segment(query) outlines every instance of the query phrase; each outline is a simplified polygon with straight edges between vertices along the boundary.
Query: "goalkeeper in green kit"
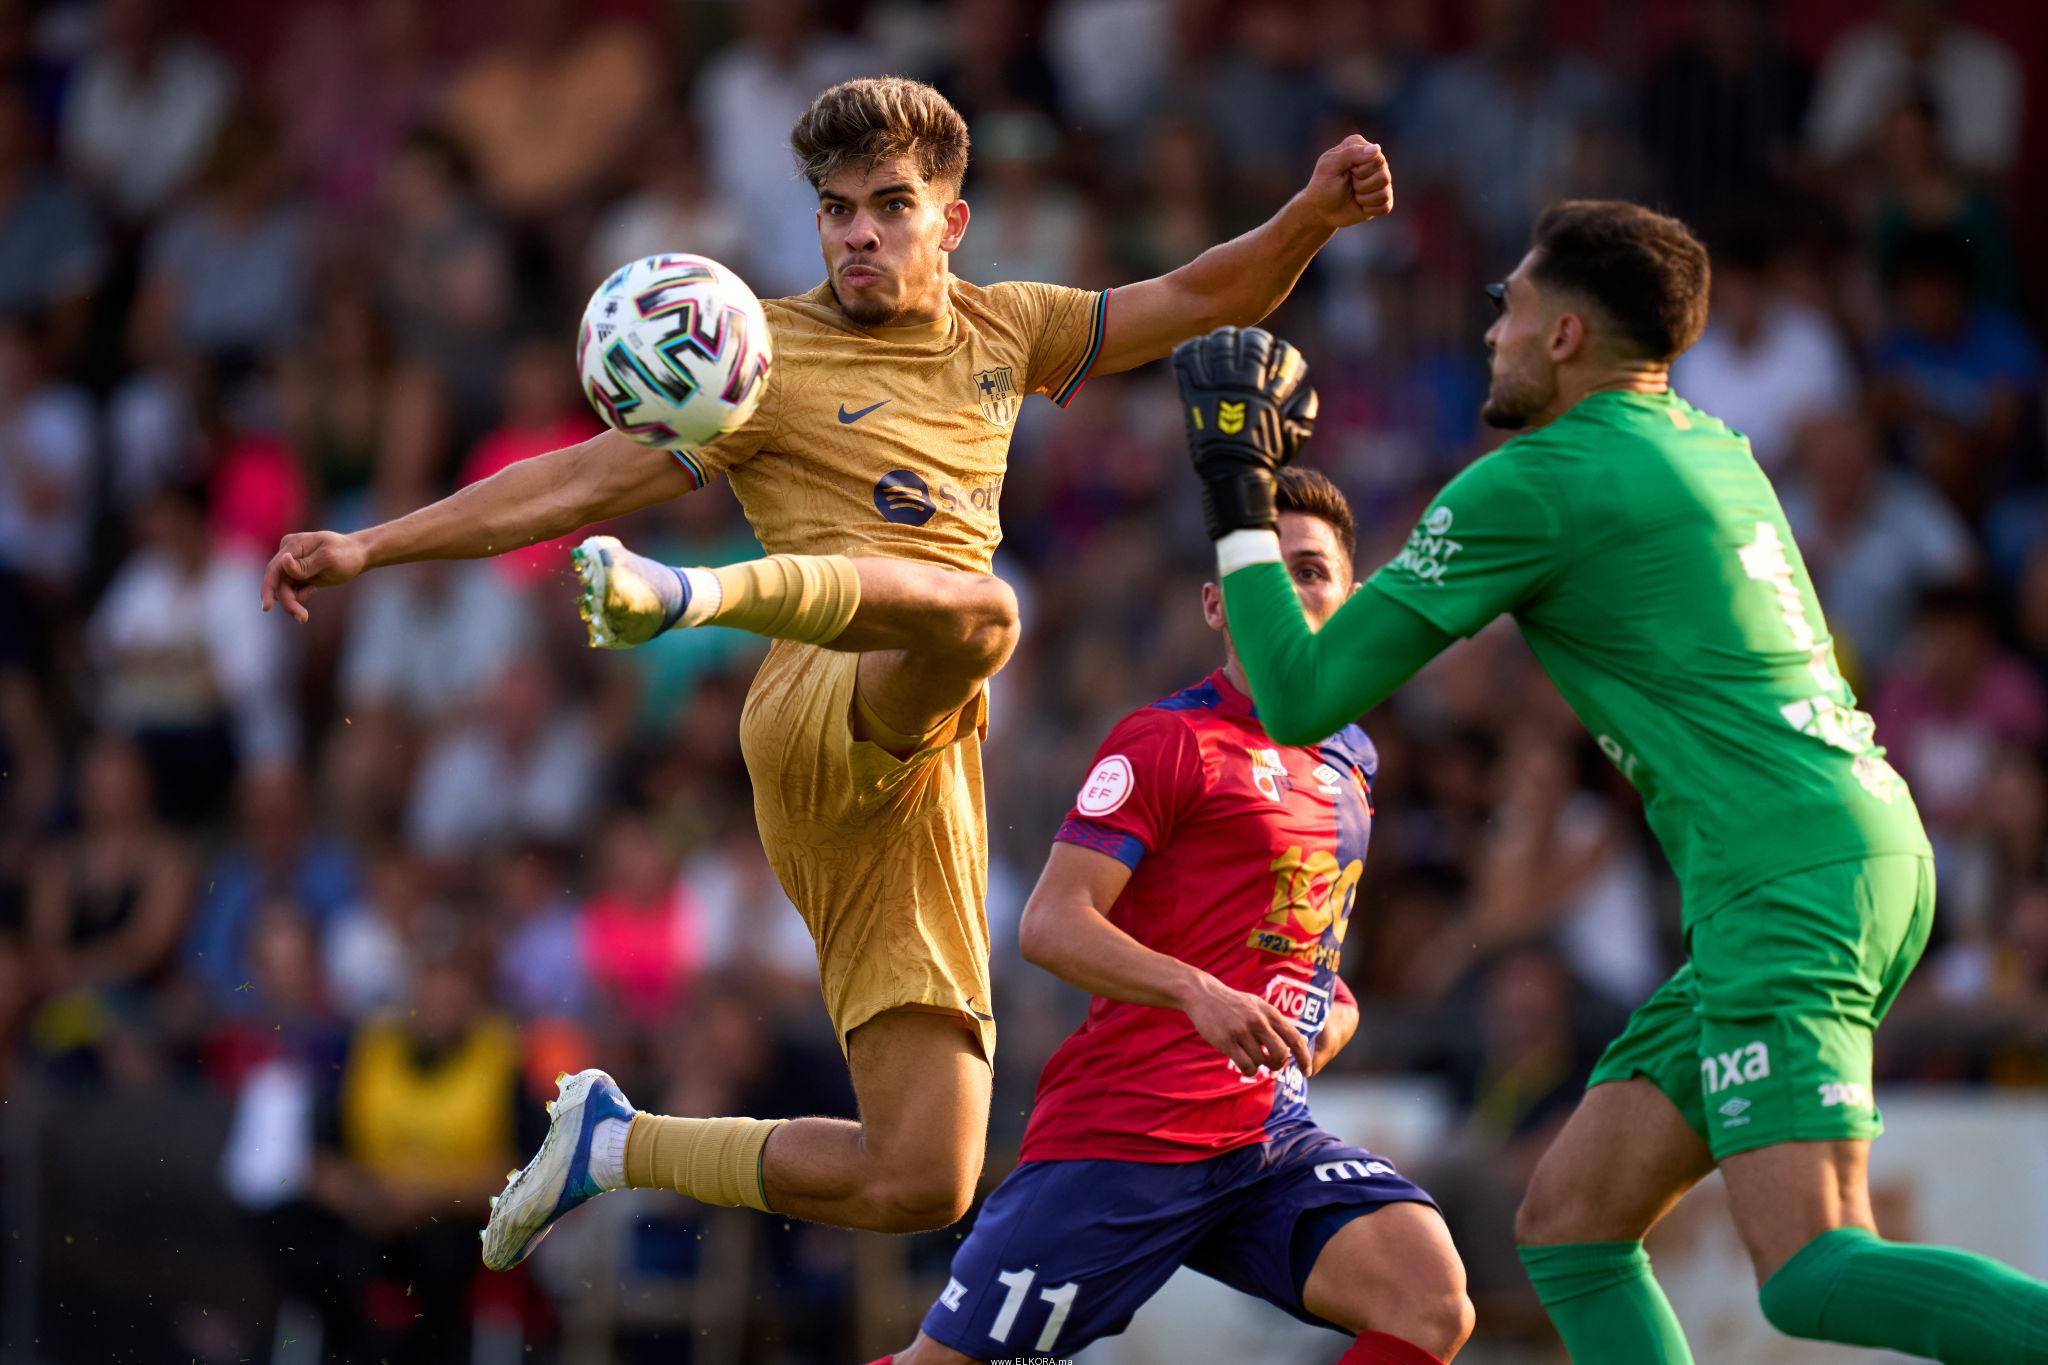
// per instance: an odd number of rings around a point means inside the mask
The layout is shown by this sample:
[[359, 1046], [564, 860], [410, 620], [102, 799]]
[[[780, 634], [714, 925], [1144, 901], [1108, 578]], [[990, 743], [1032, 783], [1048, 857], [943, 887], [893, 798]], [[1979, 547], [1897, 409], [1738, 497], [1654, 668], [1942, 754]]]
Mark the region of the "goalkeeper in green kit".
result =
[[1683, 889], [1687, 963], [1643, 1005], [1601, 1059], [1582, 1102], [1538, 1167], [1516, 1221], [1520, 1255], [1539, 1295], [1578, 1365], [1642, 1365], [1693, 1358], [1640, 1240], [1691, 1186], [1719, 1165], [1770, 1323], [1788, 1334], [1976, 1364], [2048, 1360], [2048, 1285], [1971, 1252], [1887, 1241], [1876, 1234], [1867, 1188], [1868, 1144], [1882, 1129], [1872, 1093], [1872, 1035], [1927, 943], [1935, 895], [1931, 853], [1913, 802], [1837, 669], [1826, 623], [1775, 494], [1742, 436], [1669, 391], [1668, 364], [1699, 337], [1708, 311], [1708, 256], [1680, 222], [1627, 203], [1578, 201], [1555, 206], [1538, 221], [1531, 250], [1494, 296], [1487, 423], [1521, 433], [1468, 467], [1433, 500], [1405, 546], [1317, 633], [1306, 625], [1276, 543], [1271, 471], [1291, 458], [1312, 427], [1315, 401], [1295, 351], [1260, 331], [1224, 329], [1180, 346], [1173, 356], [1232, 633], [1263, 722], [1277, 744], [1312, 742], [1379, 703], [1441, 649], [1510, 612], [1559, 691], [1635, 787]]

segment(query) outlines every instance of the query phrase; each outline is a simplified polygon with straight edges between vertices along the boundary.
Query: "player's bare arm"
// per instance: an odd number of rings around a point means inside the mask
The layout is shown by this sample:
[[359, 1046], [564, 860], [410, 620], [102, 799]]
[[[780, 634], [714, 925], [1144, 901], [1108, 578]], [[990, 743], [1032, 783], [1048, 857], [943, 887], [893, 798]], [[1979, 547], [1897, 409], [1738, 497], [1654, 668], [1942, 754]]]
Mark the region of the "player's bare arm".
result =
[[1021, 917], [1020, 948], [1023, 957], [1089, 994], [1136, 1004], [1183, 1010], [1201, 1036], [1248, 1075], [1284, 1066], [1290, 1054], [1305, 1072], [1313, 1065], [1309, 1046], [1291, 1020], [1262, 998], [1230, 987], [1203, 970], [1145, 946], [1108, 920], [1106, 913], [1130, 879], [1131, 869], [1117, 859], [1073, 844], [1056, 843]]
[[1339, 230], [1388, 214], [1394, 201], [1391, 171], [1382, 148], [1356, 133], [1321, 154], [1305, 186], [1262, 226], [1212, 248], [1173, 272], [1117, 289], [1107, 317], [1102, 352], [1094, 368], [1095, 374], [1119, 373], [1164, 356], [1181, 340], [1224, 325], [1248, 326], [1266, 317], [1286, 298], [1313, 257]]
[[1340, 992], [1334, 998], [1324, 1026], [1315, 1038], [1312, 1050], [1312, 1065], [1305, 1069], [1310, 1076], [1318, 1074], [1354, 1038], [1359, 1022], [1359, 1009], [1355, 999], [1347, 990], [1342, 990], [1343, 982], [1339, 979]]
[[607, 431], [584, 442], [523, 461], [400, 518], [350, 534], [323, 531], [286, 534], [264, 573], [262, 609], [281, 603], [298, 621], [309, 619], [304, 600], [319, 588], [342, 585], [370, 569], [415, 561], [478, 558], [502, 553], [568, 534], [584, 526], [620, 516], [689, 491], [691, 484], [671, 455]]

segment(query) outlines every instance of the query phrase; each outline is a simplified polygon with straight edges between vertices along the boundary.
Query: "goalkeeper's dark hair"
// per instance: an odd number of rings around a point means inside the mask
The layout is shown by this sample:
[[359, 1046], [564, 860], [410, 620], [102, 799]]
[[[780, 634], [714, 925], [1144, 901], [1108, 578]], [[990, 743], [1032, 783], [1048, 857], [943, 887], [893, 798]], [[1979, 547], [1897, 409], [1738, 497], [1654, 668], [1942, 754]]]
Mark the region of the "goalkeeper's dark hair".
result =
[[1355, 562], [1356, 538], [1355, 520], [1345, 495], [1330, 479], [1317, 470], [1291, 464], [1276, 471], [1276, 512], [1301, 514], [1322, 520], [1331, 527], [1349, 562]]
[[885, 159], [912, 156], [923, 179], [957, 196], [968, 164], [969, 136], [965, 121], [944, 95], [926, 83], [899, 77], [853, 79], [833, 86], [818, 95], [793, 128], [790, 139], [800, 172], [815, 189], [846, 168], [869, 169]]
[[1625, 201], [1575, 200], [1554, 204], [1539, 217], [1533, 232], [1531, 277], [1543, 287], [1575, 294], [1593, 303], [1614, 328], [1623, 349], [1649, 361], [1668, 362], [1690, 347], [1704, 330], [1709, 306], [1710, 268], [1707, 250], [1680, 220]]

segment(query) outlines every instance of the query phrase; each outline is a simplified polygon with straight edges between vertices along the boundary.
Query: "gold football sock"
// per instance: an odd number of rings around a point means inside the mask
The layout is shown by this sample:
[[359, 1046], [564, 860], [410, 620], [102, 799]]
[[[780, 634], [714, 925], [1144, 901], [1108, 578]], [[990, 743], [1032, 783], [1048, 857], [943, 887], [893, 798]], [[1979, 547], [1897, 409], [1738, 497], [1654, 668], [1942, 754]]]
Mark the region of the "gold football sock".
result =
[[639, 1113], [632, 1118], [625, 1142], [624, 1167], [627, 1187], [673, 1189], [701, 1202], [726, 1207], [747, 1207], [768, 1213], [762, 1160], [767, 1138], [783, 1121], [746, 1118], [678, 1118]]
[[719, 585], [720, 601], [705, 623], [742, 629], [768, 637], [822, 645], [839, 637], [853, 617], [861, 600], [858, 571], [849, 557], [780, 554], [708, 571]]

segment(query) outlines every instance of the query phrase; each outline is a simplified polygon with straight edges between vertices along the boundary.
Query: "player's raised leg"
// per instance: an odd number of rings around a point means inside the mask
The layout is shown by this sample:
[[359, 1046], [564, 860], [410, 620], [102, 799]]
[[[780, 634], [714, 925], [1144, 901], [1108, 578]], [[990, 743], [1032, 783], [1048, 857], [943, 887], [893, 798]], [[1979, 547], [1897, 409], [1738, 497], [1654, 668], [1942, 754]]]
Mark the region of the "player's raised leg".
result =
[[[1529, 1277], [1574, 1361], [1586, 1364], [1672, 1365], [1693, 1360], [1681, 1328], [1652, 1271], [1641, 1239], [1715, 1164], [1707, 1146], [1667, 1095], [1647, 1079], [1624, 1079], [1593, 1085], [1538, 1165], [1516, 1220], [1516, 1240]], [[1654, 996], [1632, 1027], [1657, 1003]]]
[[958, 1019], [927, 1012], [894, 1009], [854, 1029], [847, 1053], [861, 1113], [860, 1122], [835, 1119], [674, 1118], [636, 1112], [606, 1074], [591, 1070], [566, 1079], [541, 1150], [494, 1201], [484, 1240], [486, 1265], [504, 1270], [524, 1259], [560, 1217], [597, 1194], [620, 1188], [672, 1189], [704, 1203], [761, 1210], [860, 1230], [905, 1233], [945, 1227], [965, 1213], [981, 1171], [991, 1076], [977, 1037]]
[[1019, 622], [1015, 594], [993, 575], [874, 557], [778, 555], [717, 569], [672, 567], [628, 550], [611, 536], [588, 538], [572, 555], [582, 583], [580, 605], [593, 646], [619, 648], [634, 646], [672, 628], [715, 624], [839, 651], [874, 655], [862, 665], [859, 693], [864, 727], [881, 733], [864, 735], [893, 751], [907, 751], [974, 697], [983, 682], [1001, 668], [1018, 642]]
[[1956, 1365], [2007, 1365], [2048, 1359], [2048, 1285], [1992, 1259], [1960, 1249], [1893, 1242], [1878, 1237], [1867, 1191], [1868, 1141], [1785, 1142], [1728, 1156], [1722, 1165], [1735, 1219], [1759, 1276], [1761, 1309], [1775, 1328], [1794, 1336], [1898, 1351]]
[[1466, 1292], [1465, 1270], [1441, 1215], [1427, 1204], [1403, 1203], [1388, 1205], [1344, 1224], [1319, 1253], [1303, 1287], [1303, 1304], [1316, 1315], [1360, 1336], [1338, 1365], [1423, 1365], [1451, 1360], [1472, 1333], [1476, 1316]]
[[633, 1188], [667, 1188], [708, 1203], [745, 1206], [848, 1228], [895, 1233], [925, 1231], [952, 1224], [966, 1211], [981, 1170], [991, 1076], [976, 1037], [960, 1020], [936, 1013], [898, 1009], [883, 1013], [852, 1030], [847, 1054], [861, 1117], [858, 1122], [817, 1117], [775, 1122], [747, 1119], [702, 1119], [636, 1115], [625, 1137], [620, 1169], [599, 1176]]
[[932, 1230], [956, 1222], [970, 1205], [982, 1168], [992, 1075], [976, 1035], [958, 1018], [915, 1008], [885, 1012], [851, 1031], [847, 1056], [860, 1111], [859, 1123], [811, 1118], [782, 1125], [766, 1146], [764, 1172], [768, 1201], [776, 1212], [841, 1226], [900, 1233]]

